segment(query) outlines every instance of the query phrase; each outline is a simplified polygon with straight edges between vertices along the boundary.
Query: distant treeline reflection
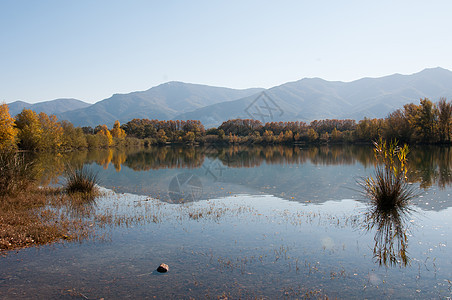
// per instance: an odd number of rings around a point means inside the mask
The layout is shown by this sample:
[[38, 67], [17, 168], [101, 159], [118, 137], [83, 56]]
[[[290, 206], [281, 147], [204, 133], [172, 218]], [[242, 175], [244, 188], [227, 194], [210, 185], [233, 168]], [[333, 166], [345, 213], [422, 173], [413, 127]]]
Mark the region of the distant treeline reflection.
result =
[[[137, 171], [179, 168], [200, 168], [206, 159], [213, 160], [219, 160], [225, 167], [234, 168], [249, 168], [258, 167], [264, 164], [294, 164], [301, 165], [307, 163], [318, 165], [350, 165], [358, 163], [366, 168], [373, 167], [375, 162], [371, 146], [338, 145], [301, 148], [281, 145], [271, 146], [253, 145], [255, 146], [234, 145], [226, 147], [156, 147], [137, 149], [99, 149], [88, 151], [77, 151], [55, 156], [42, 153], [34, 154], [35, 165], [39, 170], [42, 183], [49, 183], [63, 173], [66, 164], [94, 163], [106, 169], [113, 166], [118, 173], [124, 166]], [[422, 188], [427, 188], [435, 184], [442, 188], [452, 183], [452, 152], [450, 147], [424, 146], [420, 147], [413, 147], [408, 157], [409, 172], [408, 177], [411, 182], [419, 182]]]

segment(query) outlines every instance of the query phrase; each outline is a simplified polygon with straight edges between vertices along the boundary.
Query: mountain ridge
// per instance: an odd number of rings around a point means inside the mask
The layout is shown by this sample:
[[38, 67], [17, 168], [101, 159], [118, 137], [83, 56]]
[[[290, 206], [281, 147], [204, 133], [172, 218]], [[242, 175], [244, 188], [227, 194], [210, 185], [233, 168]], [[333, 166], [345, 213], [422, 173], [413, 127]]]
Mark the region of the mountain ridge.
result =
[[[21, 101], [9, 103], [11, 115], [15, 115], [25, 107], [36, 111], [41, 110], [49, 114], [56, 114], [59, 120], [67, 120], [78, 126], [95, 126], [100, 124], [113, 125], [113, 121], [127, 122], [135, 118], [142, 118], [168, 120], [173, 119], [192, 119], [199, 120], [207, 127], [218, 126], [224, 121], [236, 118], [257, 118], [264, 122], [271, 121], [303, 121], [307, 122], [317, 119], [343, 119], [348, 118], [358, 120], [365, 118], [385, 118], [389, 113], [405, 104], [418, 101], [422, 98], [428, 98], [435, 102], [442, 96], [452, 100], [452, 71], [440, 67], [428, 68], [416, 73], [405, 75], [397, 73], [380, 77], [366, 77], [347, 82], [341, 81], [330, 81], [317, 77], [301, 79], [281, 84], [268, 89], [257, 88], [243, 89], [235, 89], [174, 81], [166, 82], [143, 91], [117, 94], [92, 104], [75, 99], [59, 99], [31, 104]], [[264, 114], [258, 103], [264, 90], [268, 98], [267, 103], [280, 108], [282, 114]], [[76, 105], [69, 105], [64, 101], [81, 102]], [[252, 112], [253, 109], [261, 109], [260, 113]]]
[[71, 98], [59, 98], [57, 99], [44, 101], [36, 103], [29, 103], [20, 100], [7, 104], [9, 108], [10, 115], [14, 116], [21, 112], [25, 108], [30, 109], [38, 113], [43, 112], [49, 115], [54, 114], [65, 112], [71, 110], [85, 108], [91, 105], [91, 104], [85, 102], [77, 99]]
[[[434, 101], [438, 101], [440, 97], [452, 98], [452, 71], [438, 67], [438, 68], [425, 69], [417, 73], [409, 75], [394, 74], [376, 78], [363, 78], [349, 82], [335, 81], [329, 81], [319, 78], [305, 78], [276, 86], [265, 91], [284, 112], [281, 117], [263, 119], [259, 121], [304, 121], [308, 122], [317, 119], [352, 119], [359, 120], [365, 117], [372, 118], [385, 118], [389, 113], [405, 104], [417, 101], [422, 98], [429, 98]], [[207, 127], [218, 126], [222, 121], [243, 116], [246, 109], [258, 97], [246, 97], [232, 102], [209, 106], [176, 116], [177, 119], [198, 119]]]

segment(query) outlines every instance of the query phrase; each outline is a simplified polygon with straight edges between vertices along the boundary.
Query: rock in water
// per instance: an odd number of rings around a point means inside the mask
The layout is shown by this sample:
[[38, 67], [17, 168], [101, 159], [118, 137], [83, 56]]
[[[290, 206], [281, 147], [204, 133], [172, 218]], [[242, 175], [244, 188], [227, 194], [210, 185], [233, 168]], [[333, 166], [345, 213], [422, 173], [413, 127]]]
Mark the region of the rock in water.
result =
[[169, 266], [166, 264], [162, 263], [157, 269], [158, 272], [163, 273], [167, 272], [169, 270]]

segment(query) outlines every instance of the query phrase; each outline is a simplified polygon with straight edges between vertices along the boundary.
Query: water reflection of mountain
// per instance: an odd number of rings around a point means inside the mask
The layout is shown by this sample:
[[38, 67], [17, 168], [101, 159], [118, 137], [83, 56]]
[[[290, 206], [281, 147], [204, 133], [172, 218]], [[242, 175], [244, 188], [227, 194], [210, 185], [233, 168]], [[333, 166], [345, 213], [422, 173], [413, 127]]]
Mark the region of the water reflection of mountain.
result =
[[[328, 146], [305, 148], [277, 146], [257, 147], [234, 146], [225, 148], [202, 147], [182, 148], [171, 147], [155, 148], [121, 154], [106, 152], [104, 158], [97, 158], [96, 162], [104, 167], [101, 174], [103, 184], [119, 191], [149, 195], [168, 201], [168, 187], [172, 179], [180, 173], [191, 172], [200, 178], [203, 186], [204, 198], [220, 197], [225, 195], [242, 193], [251, 194], [271, 194], [292, 201], [320, 203], [330, 200], [349, 198], [361, 199], [356, 183], [357, 179], [372, 172], [374, 161], [372, 148], [363, 146]], [[449, 148], [431, 147], [413, 148], [409, 158], [410, 180], [417, 182], [425, 189], [423, 197], [416, 199], [414, 204], [424, 209], [433, 210], [440, 210], [452, 205], [449, 200], [451, 177], [451, 152]], [[109, 159], [116, 169], [105, 169], [108, 165]]]

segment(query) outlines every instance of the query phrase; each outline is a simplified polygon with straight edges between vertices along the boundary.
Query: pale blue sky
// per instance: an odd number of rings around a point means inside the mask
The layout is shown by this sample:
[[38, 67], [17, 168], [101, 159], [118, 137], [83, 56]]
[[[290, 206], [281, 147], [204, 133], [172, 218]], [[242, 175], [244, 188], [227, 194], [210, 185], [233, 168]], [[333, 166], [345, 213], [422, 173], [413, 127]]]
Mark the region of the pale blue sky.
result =
[[0, 101], [12, 102], [18, 100], [33, 102], [69, 97], [95, 103], [116, 93], [144, 90], [167, 81], [178, 81], [236, 88], [261, 87], [267, 88], [306, 77], [319, 77], [329, 80], [351, 81], [363, 77], [378, 77], [395, 73], [411, 74], [428, 67], [440, 66], [452, 70], [452, 1], [220, 1], [118, 1], [84, 0], [70, 1], [0, 0]]

